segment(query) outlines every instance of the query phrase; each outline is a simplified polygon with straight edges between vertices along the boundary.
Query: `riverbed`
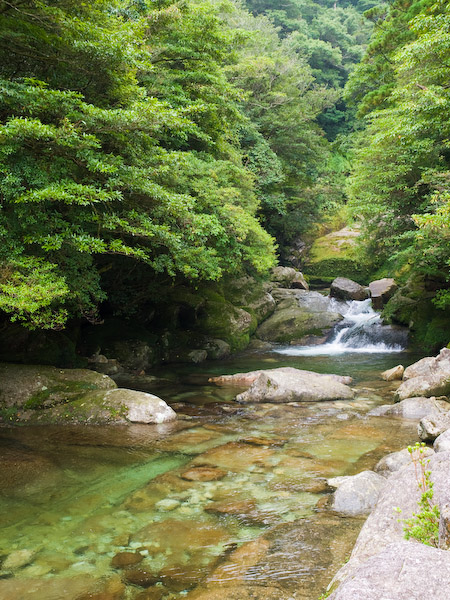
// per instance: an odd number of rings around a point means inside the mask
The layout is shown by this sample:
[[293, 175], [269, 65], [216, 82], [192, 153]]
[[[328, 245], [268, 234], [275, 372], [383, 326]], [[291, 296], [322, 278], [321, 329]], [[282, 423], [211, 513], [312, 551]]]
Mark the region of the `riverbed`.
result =
[[[344, 353], [333, 356], [294, 356], [272, 352], [245, 354], [228, 361], [158, 370], [155, 377], [133, 377], [126, 384], [158, 394], [177, 410], [179, 420], [167, 425], [114, 427], [22, 427], [1, 429], [0, 556], [24, 552], [24, 564], [13, 570], [0, 570], [0, 595], [2, 600], [110, 599], [221, 599], [317, 599], [350, 552], [363, 520], [338, 517], [325, 508], [328, 490], [324, 479], [372, 468], [380, 457], [416, 440], [415, 425], [402, 421], [367, 415], [374, 406], [391, 402], [395, 385], [382, 381], [379, 372], [400, 363], [406, 366], [421, 357], [410, 353]], [[241, 389], [215, 386], [207, 381], [211, 375], [285, 366], [353, 376], [357, 395], [355, 401], [275, 405], [238, 405], [232, 400]], [[130, 553], [137, 554], [134, 566], [118, 565]]]

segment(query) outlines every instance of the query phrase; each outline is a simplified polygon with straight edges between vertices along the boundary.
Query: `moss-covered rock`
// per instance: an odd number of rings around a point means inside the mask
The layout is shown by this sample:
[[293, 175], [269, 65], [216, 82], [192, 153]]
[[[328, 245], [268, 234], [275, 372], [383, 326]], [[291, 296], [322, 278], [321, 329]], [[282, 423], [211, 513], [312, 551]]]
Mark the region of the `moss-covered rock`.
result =
[[218, 300], [207, 300], [207, 301], [196, 325], [196, 329], [206, 335], [223, 340], [228, 343], [232, 352], [238, 351], [246, 348], [249, 343], [251, 334], [256, 330], [257, 324], [257, 320], [255, 316], [244, 310], [233, 305], [224, 299]]
[[298, 290], [277, 290], [277, 297], [279, 301], [275, 313], [258, 327], [256, 334], [259, 339], [279, 343], [302, 343], [311, 337], [323, 338], [335, 324], [342, 319], [342, 315], [330, 311], [328, 307], [328, 300], [318, 293]]
[[356, 241], [360, 232], [356, 229], [351, 229], [347, 227], [346, 228], [330, 233], [315, 240], [309, 252], [307, 263], [305, 270], [308, 275], [317, 277], [334, 278], [339, 276], [355, 280], [359, 283], [364, 284], [368, 284], [368, 274], [367, 269], [361, 262], [357, 248]]

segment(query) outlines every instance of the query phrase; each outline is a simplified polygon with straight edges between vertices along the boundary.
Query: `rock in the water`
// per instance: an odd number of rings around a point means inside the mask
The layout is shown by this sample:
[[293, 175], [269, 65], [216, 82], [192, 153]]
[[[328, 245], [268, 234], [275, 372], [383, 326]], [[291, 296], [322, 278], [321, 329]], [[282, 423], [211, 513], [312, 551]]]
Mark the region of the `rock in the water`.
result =
[[[382, 458], [375, 467], [375, 472], [384, 477], [388, 477], [393, 473], [405, 466], [411, 464], [411, 455], [407, 448], [388, 455]], [[434, 451], [430, 448], [423, 448], [422, 457], [428, 457], [434, 454]]]
[[151, 569], [142, 567], [138, 569], [130, 570], [125, 571], [125, 577], [128, 582], [134, 585], [146, 588], [157, 583], [159, 579]]
[[330, 289], [330, 296], [344, 300], [359, 300], [357, 301], [365, 300], [369, 295], [367, 289], [356, 282], [350, 279], [342, 277], [337, 277], [332, 283]]
[[385, 478], [378, 474], [371, 471], [364, 471], [352, 477], [346, 477], [345, 481], [341, 481], [333, 497], [331, 509], [343, 515], [354, 516], [368, 514], [375, 505], [378, 499], [380, 493], [386, 483]]
[[300, 289], [308, 291], [309, 289], [309, 285], [306, 280], [304, 276], [301, 272], [297, 271], [296, 270], [296, 274], [291, 284], [291, 287], [295, 289]]
[[3, 562], [2, 567], [4, 571], [14, 570], [22, 567], [30, 563], [33, 559], [36, 553], [32, 550], [26, 549], [17, 550], [10, 553]]
[[205, 466], [197, 466], [189, 469], [181, 474], [181, 478], [188, 481], [200, 481], [204, 482], [209, 481], [217, 481], [221, 479], [227, 475], [227, 472], [221, 469], [213, 467]]
[[217, 360], [225, 358], [230, 355], [231, 349], [229, 344], [223, 340], [219, 339], [210, 339], [206, 342], [204, 347], [207, 353], [207, 357], [210, 359]]
[[442, 433], [436, 438], [434, 442], [433, 447], [436, 453], [450, 451], [450, 428]]
[[438, 437], [447, 430], [450, 429], [450, 414], [446, 413], [440, 415], [425, 417], [421, 420], [418, 426], [418, 434], [421, 440], [433, 442]]
[[426, 357], [414, 363], [406, 368], [403, 377], [404, 381], [417, 377], [438, 374], [450, 374], [450, 349], [446, 348], [443, 348], [437, 357]]
[[441, 371], [439, 372], [435, 372], [428, 375], [417, 376], [407, 380], [402, 383], [397, 390], [395, 396], [395, 400], [403, 400], [407, 398], [422, 396], [428, 397], [435, 396], [445, 396], [450, 394], [450, 372]]
[[289, 367], [269, 370], [260, 372], [249, 389], [236, 397], [237, 402], [268, 402], [283, 403], [295, 401], [313, 402], [327, 400], [352, 399], [354, 395], [354, 391], [342, 382], [347, 380], [335, 375], [325, 375], [296, 369]]
[[329, 596], [329, 600], [420, 600], [424, 598], [431, 598], [435, 600], [448, 600], [450, 587], [450, 559], [448, 552], [409, 541], [402, 540], [396, 543], [391, 544], [378, 554], [369, 558], [364, 564], [352, 570], [336, 591]]
[[401, 380], [405, 369], [401, 364], [397, 366], [383, 372], [381, 375], [382, 379], [386, 381], [390, 381]]
[[122, 569], [137, 565], [143, 560], [143, 556], [136, 552], [120, 552], [113, 557], [110, 565], [114, 568]]
[[397, 289], [397, 285], [394, 279], [390, 278], [386, 278], [374, 281], [369, 284], [369, 288], [372, 300], [372, 305], [375, 310], [381, 310], [383, 306], [392, 296]]
[[424, 397], [412, 397], [395, 404], [386, 406], [382, 413], [389, 416], [397, 416], [405, 419], [418, 420], [430, 416], [436, 416], [447, 413], [450, 409], [450, 403], [444, 400], [433, 397], [428, 398]]
[[341, 315], [330, 310], [329, 300], [317, 292], [310, 292], [298, 289], [294, 290], [279, 289], [272, 292], [273, 296], [278, 304], [274, 313], [257, 328], [256, 335], [260, 340], [282, 343], [300, 342], [309, 336], [314, 336], [318, 339], [322, 337], [338, 322], [342, 319]]
[[85, 369], [61, 369], [49, 366], [27, 365], [22, 365], [6, 363], [0, 363], [0, 408], [9, 408], [14, 407], [21, 408], [40, 409], [77, 398], [82, 394], [92, 390], [106, 390], [118, 387], [109, 376]]

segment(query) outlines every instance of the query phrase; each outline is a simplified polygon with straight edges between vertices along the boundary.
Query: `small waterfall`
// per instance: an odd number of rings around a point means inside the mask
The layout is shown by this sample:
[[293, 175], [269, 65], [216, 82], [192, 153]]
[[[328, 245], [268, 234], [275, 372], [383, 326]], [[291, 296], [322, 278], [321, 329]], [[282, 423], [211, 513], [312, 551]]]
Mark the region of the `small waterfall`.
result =
[[400, 352], [406, 349], [408, 332], [405, 328], [383, 325], [380, 314], [373, 310], [370, 299], [362, 301], [340, 301], [333, 298], [330, 301], [330, 310], [341, 314], [345, 318], [334, 327], [328, 339], [324, 344], [313, 346], [294, 346], [276, 351], [277, 353], [298, 356], [335, 355], [345, 353], [387, 353]]

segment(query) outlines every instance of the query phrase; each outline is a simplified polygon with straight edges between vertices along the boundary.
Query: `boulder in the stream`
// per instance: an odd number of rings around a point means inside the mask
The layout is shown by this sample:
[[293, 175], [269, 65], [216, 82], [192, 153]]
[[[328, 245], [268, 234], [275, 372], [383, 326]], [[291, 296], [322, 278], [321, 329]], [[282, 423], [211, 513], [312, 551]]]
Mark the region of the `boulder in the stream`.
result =
[[447, 430], [450, 429], [450, 415], [447, 411], [447, 413], [440, 414], [433, 416], [424, 417], [419, 423], [418, 428], [418, 434], [421, 440], [433, 442], [437, 438]]
[[284, 289], [272, 290], [273, 296], [277, 302], [277, 307], [274, 313], [257, 328], [256, 335], [260, 340], [281, 343], [302, 343], [311, 336], [322, 341], [333, 326], [342, 319], [341, 315], [330, 310], [329, 300], [317, 292], [310, 292], [299, 289], [288, 290]]
[[353, 390], [346, 385], [348, 378], [332, 375], [320, 374], [288, 367], [257, 372], [257, 377], [252, 373], [249, 379], [253, 379], [249, 389], [236, 397], [236, 401], [244, 403], [263, 402], [285, 403], [293, 401], [312, 402], [331, 400], [351, 399], [355, 396]]
[[373, 308], [376, 310], [381, 310], [386, 302], [390, 299], [397, 289], [397, 285], [394, 279], [390, 278], [385, 278], [383, 279], [377, 280], [370, 282], [369, 287], [370, 293], [371, 295]]
[[387, 382], [392, 381], [401, 380], [405, 369], [402, 365], [398, 365], [381, 373], [382, 380], [389, 381]]
[[409, 397], [422, 396], [445, 396], [450, 394], [450, 349], [443, 348], [437, 357], [427, 357], [410, 366], [405, 370], [403, 378], [404, 380], [396, 392], [396, 400], [402, 400]]
[[442, 452], [446, 452], [450, 451], [450, 429], [448, 429], [441, 434], [434, 440], [433, 447], [436, 453]]
[[393, 405], [384, 405], [373, 410], [370, 414], [377, 416], [382, 415], [399, 417], [416, 421], [429, 416], [436, 416], [447, 413], [450, 409], [450, 404], [446, 399], [433, 397], [428, 398], [424, 397], [416, 397], [412, 398], [408, 398], [400, 402]]
[[372, 471], [364, 471], [356, 475], [332, 479], [328, 480], [328, 484], [332, 487], [337, 484], [337, 489], [333, 495], [331, 507], [333, 511], [346, 516], [358, 516], [368, 514], [375, 505], [378, 499], [380, 493], [386, 483], [385, 478], [378, 474]]
[[[387, 455], [380, 460], [375, 467], [375, 472], [384, 477], [388, 477], [393, 473], [405, 466], [411, 464], [411, 454], [407, 448]], [[424, 458], [428, 457], [434, 454], [433, 448], [424, 447], [421, 456]]]
[[330, 296], [343, 300], [355, 300], [359, 301], [367, 299], [369, 295], [367, 289], [356, 282], [350, 279], [342, 277], [337, 277], [332, 283], [330, 289]]

